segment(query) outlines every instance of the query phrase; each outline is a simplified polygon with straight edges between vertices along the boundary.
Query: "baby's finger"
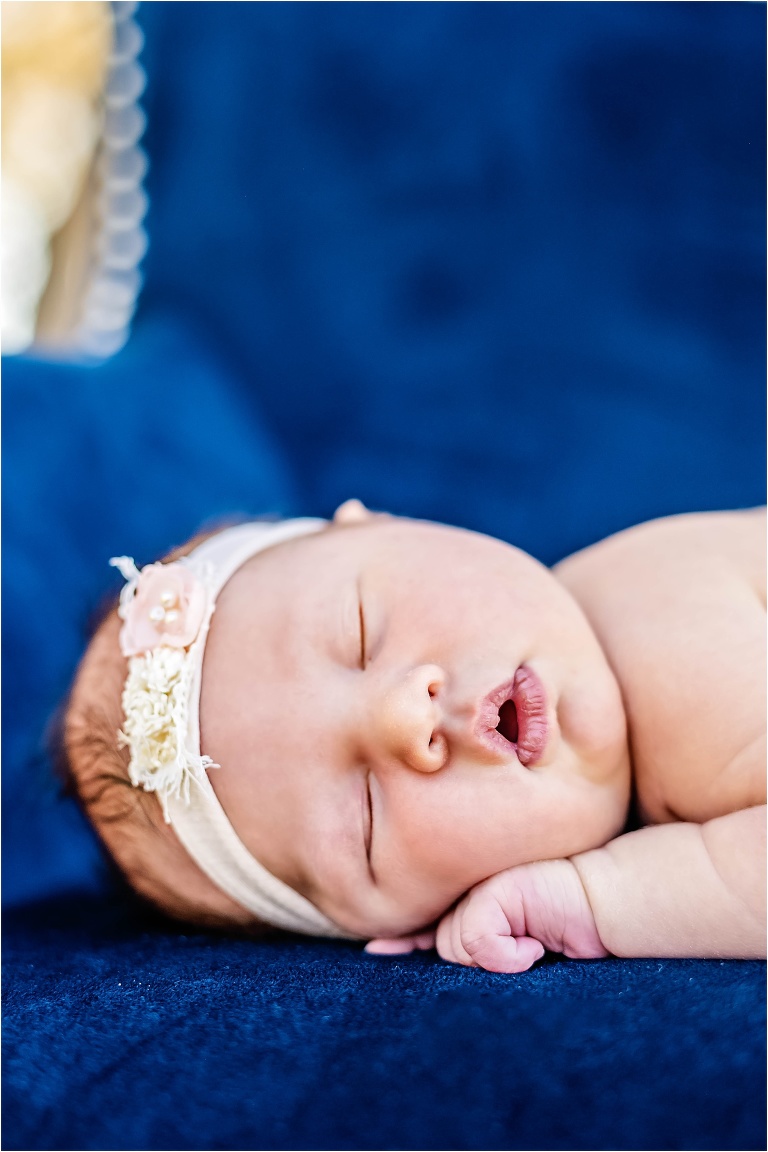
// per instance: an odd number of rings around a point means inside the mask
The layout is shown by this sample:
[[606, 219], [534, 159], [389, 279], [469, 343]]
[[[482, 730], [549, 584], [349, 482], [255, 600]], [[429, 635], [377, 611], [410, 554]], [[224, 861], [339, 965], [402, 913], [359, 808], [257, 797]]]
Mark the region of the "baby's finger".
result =
[[474, 962], [463, 947], [461, 943], [461, 938], [458, 909], [454, 909], [443, 918], [438, 926], [436, 937], [436, 948], [441, 958], [449, 962], [471, 966], [475, 966]]
[[472, 942], [470, 954], [474, 963], [488, 971], [500, 973], [520, 973], [525, 971], [544, 955], [545, 948], [539, 941], [527, 936], [516, 937], [487, 934]]
[[470, 896], [463, 908], [460, 922], [461, 946], [475, 964], [489, 971], [512, 973], [525, 971], [544, 954], [545, 949], [539, 941], [525, 934], [524, 919], [515, 908], [517, 902], [515, 891], [511, 900], [507, 892], [506, 905], [502, 906], [500, 896], [504, 895], [495, 884], [488, 884], [477, 888]]
[[379, 938], [369, 941], [365, 946], [364, 951], [370, 954], [385, 955], [397, 955], [406, 954], [416, 950], [429, 950], [435, 946], [435, 930], [428, 930], [424, 932], [395, 938]]

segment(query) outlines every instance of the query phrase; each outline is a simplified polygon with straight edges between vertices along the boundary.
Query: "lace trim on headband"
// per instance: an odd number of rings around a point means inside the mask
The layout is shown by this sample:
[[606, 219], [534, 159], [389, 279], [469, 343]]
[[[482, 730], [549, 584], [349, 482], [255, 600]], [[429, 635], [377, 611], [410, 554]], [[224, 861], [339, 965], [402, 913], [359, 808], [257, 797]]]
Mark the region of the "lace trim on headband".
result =
[[158, 794], [166, 823], [170, 823], [167, 798], [174, 797], [189, 803], [192, 783], [197, 782], [207, 769], [220, 767], [209, 756], [194, 756], [185, 745], [188, 721], [188, 701], [194, 662], [185, 650], [160, 647], [142, 656], [132, 656], [122, 698], [125, 721], [118, 735], [118, 744], [130, 748], [129, 776], [133, 785]]
[[120, 635], [121, 651], [129, 658], [128, 673], [122, 695], [124, 723], [118, 734], [118, 745], [130, 748], [129, 774], [132, 785], [157, 793], [166, 823], [171, 823], [167, 801], [172, 797], [189, 804], [191, 787], [199, 783], [208, 769], [220, 767], [209, 757], [192, 753], [187, 744], [190, 690], [195, 668], [195, 648], [214, 607], [204, 574], [198, 576], [182, 561], [152, 564], [138, 570], [131, 557], [114, 557], [110, 561], [128, 581], [121, 592], [118, 613], [124, 622]]

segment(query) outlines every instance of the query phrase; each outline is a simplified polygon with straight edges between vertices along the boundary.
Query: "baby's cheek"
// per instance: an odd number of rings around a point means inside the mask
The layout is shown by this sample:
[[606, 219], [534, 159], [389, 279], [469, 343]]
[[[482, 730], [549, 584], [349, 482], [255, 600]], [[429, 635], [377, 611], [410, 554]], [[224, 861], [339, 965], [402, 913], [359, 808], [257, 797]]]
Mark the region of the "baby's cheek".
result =
[[618, 687], [609, 670], [595, 669], [592, 676], [575, 679], [566, 685], [558, 704], [558, 716], [565, 739], [574, 751], [590, 761], [618, 761], [626, 750], [627, 738], [626, 719]]

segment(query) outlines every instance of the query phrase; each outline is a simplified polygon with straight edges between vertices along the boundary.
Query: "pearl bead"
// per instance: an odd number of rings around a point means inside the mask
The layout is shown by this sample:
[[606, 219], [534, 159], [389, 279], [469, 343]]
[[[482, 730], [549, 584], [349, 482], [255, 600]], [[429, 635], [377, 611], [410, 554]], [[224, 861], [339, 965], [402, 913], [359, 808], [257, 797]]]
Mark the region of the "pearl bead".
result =
[[165, 623], [169, 625], [176, 622], [179, 618], [180, 614], [178, 610], [174, 609], [170, 609], [165, 612]]
[[167, 609], [173, 606], [176, 602], [177, 598], [175, 593], [170, 590], [166, 590], [161, 594], [160, 601], [163, 607]]
[[161, 622], [165, 619], [166, 615], [164, 608], [157, 606], [151, 609], [149, 613], [149, 618], [153, 623], [157, 623]]

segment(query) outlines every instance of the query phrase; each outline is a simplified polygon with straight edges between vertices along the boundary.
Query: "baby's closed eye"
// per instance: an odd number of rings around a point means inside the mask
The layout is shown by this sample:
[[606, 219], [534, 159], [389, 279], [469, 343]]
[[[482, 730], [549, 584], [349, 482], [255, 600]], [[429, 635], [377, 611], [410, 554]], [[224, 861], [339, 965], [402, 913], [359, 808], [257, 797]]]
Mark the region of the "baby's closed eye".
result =
[[366, 634], [365, 615], [362, 596], [358, 588], [358, 610], [360, 638], [360, 667], [364, 670], [367, 662], [366, 649]]
[[373, 831], [373, 803], [371, 791], [371, 776], [369, 771], [366, 777], [364, 814], [364, 839], [369, 868], [372, 878], [375, 879], [371, 865], [372, 853]]

